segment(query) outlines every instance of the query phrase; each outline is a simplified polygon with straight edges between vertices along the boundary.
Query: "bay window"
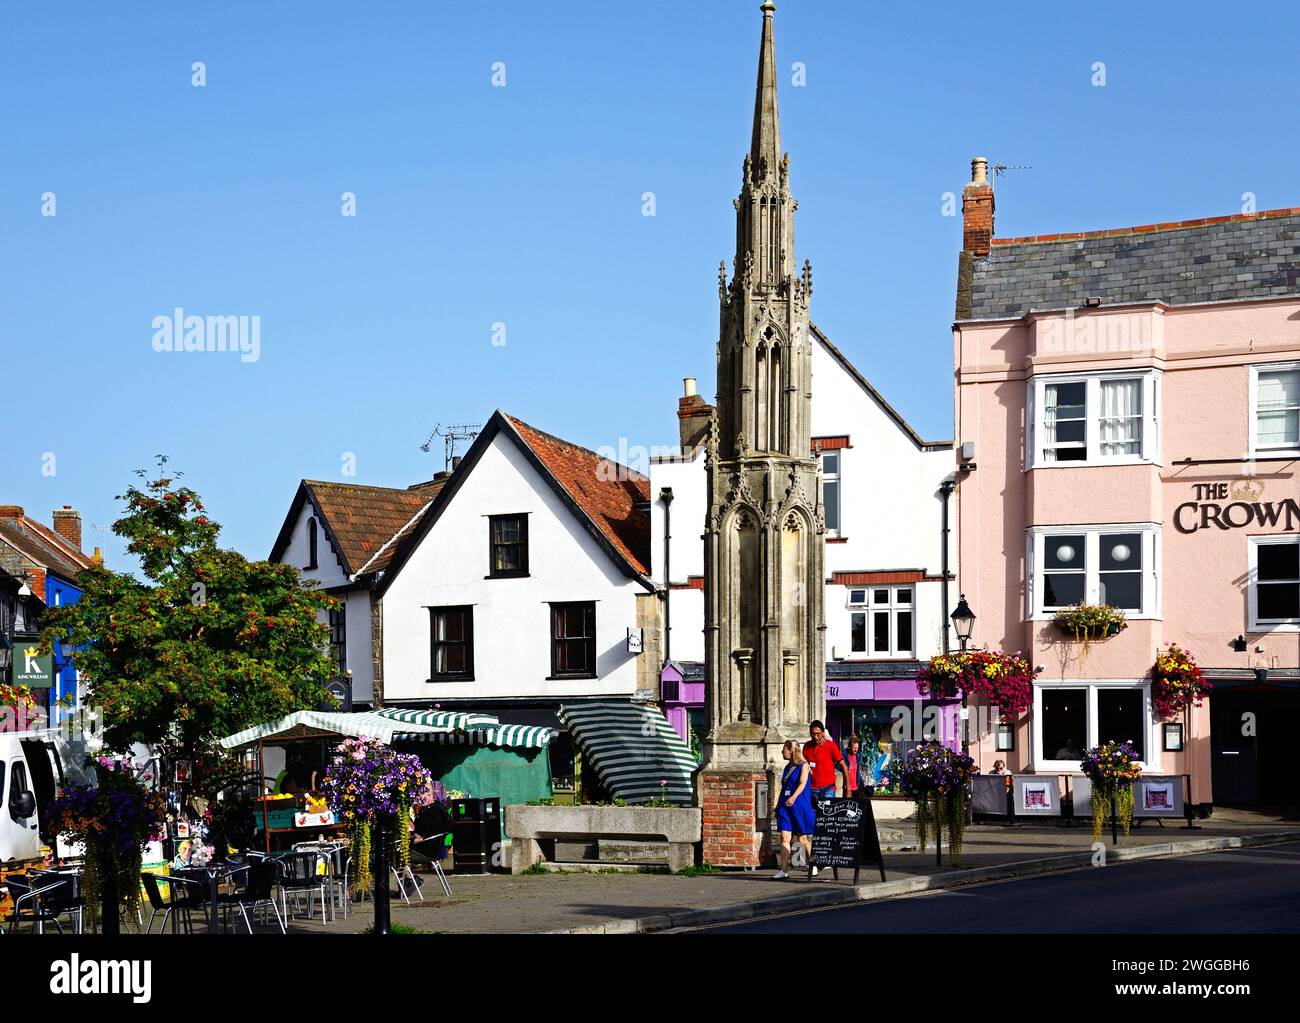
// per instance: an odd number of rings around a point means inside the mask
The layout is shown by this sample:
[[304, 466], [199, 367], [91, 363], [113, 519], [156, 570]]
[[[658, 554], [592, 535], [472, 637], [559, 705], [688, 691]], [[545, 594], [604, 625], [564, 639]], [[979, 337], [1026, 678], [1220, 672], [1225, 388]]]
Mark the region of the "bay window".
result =
[[1154, 370], [1139, 373], [1067, 374], [1035, 377], [1029, 381], [1027, 466], [1031, 468], [1055, 465], [1090, 465], [1155, 461], [1158, 457], [1158, 375]]
[[1080, 603], [1105, 604], [1123, 610], [1130, 617], [1159, 618], [1158, 566], [1160, 527], [1153, 523], [1127, 525], [1034, 527], [1029, 530], [1027, 549], [1028, 563], [1026, 613], [1030, 619], [1051, 617], [1058, 610]]
[[1151, 737], [1154, 720], [1151, 709], [1149, 684], [1125, 682], [1035, 683], [1033, 718], [1034, 767], [1040, 770], [1079, 772], [1081, 759], [1088, 749], [1109, 741], [1131, 742], [1144, 765], [1151, 766], [1158, 760]]
[[1251, 367], [1250, 418], [1250, 440], [1251, 454], [1263, 457], [1300, 451], [1300, 363], [1294, 364], [1259, 366]]

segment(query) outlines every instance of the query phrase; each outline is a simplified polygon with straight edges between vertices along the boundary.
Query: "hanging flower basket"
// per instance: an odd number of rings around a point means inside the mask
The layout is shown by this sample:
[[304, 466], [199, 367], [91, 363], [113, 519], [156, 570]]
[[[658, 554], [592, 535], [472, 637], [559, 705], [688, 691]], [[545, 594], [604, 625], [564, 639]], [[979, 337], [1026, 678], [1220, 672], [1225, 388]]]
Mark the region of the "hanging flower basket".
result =
[[974, 761], [969, 757], [955, 752], [937, 741], [928, 741], [913, 747], [893, 777], [902, 795], [914, 799], [916, 803], [916, 832], [919, 849], [924, 853], [928, 839], [939, 842], [941, 834], [946, 833], [953, 864], [959, 864], [965, 825], [970, 781], [974, 771]]
[[1081, 603], [1058, 611], [1052, 621], [1062, 632], [1080, 642], [1105, 638], [1116, 635], [1127, 628], [1126, 616], [1122, 610], [1106, 605], [1091, 605]]
[[409, 864], [411, 827], [416, 798], [432, 778], [416, 755], [398, 753], [378, 739], [363, 737], [344, 740], [337, 748], [322, 784], [322, 790], [331, 808], [347, 827], [352, 844], [352, 859], [358, 892], [372, 889], [374, 882], [370, 865], [372, 829], [380, 825], [390, 844], [389, 853], [393, 865], [399, 872]]
[[1159, 654], [1151, 670], [1153, 703], [1158, 716], [1162, 721], [1174, 718], [1191, 705], [1199, 706], [1212, 689], [1212, 685], [1204, 676], [1192, 655], [1175, 644], [1171, 644], [1167, 650]]
[[1131, 829], [1134, 807], [1133, 780], [1141, 775], [1140, 759], [1131, 741], [1119, 742], [1113, 740], [1087, 751], [1080, 764], [1082, 771], [1092, 782], [1092, 797], [1093, 841], [1100, 839], [1110, 808], [1112, 798], [1114, 798], [1120, 823], [1127, 837]]
[[87, 915], [94, 926], [106, 882], [114, 881], [117, 893], [126, 906], [128, 918], [133, 916], [139, 904], [143, 847], [161, 836], [165, 829], [166, 806], [158, 794], [145, 789], [140, 781], [148, 780], [147, 774], [138, 779], [131, 759], [101, 756], [86, 763], [94, 769], [97, 779], [95, 787], [69, 780], [51, 805], [51, 827], [70, 842], [83, 844], [85, 851], [81, 883]]
[[963, 653], [937, 655], [921, 668], [916, 677], [918, 691], [935, 699], [956, 699], [965, 694], [968, 698], [977, 696], [998, 707], [1004, 717], [1014, 717], [1026, 711], [1033, 703], [1033, 679], [1037, 672], [1021, 654], [1008, 654], [998, 651], [976, 650]]

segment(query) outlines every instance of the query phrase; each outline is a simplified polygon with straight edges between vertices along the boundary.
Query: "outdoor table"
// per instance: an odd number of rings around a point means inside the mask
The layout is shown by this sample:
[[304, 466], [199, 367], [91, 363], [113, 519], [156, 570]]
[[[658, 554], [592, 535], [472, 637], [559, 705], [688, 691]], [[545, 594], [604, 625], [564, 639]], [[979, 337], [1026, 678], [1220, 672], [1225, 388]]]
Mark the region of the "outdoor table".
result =
[[[243, 864], [221, 864], [210, 866], [191, 866], [177, 869], [174, 873], [183, 879], [187, 874], [202, 875], [210, 890], [210, 909], [209, 932], [216, 932], [218, 927], [219, 913], [219, 890], [220, 882], [230, 877], [243, 868]], [[225, 933], [224, 926], [220, 933]]]

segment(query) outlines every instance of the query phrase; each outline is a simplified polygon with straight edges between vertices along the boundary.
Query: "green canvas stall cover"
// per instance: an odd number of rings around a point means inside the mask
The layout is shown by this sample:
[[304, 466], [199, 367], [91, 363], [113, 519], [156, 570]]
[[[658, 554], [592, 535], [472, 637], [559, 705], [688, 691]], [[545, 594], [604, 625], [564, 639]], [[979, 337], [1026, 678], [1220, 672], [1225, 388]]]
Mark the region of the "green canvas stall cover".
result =
[[400, 742], [397, 747], [404, 752], [417, 753], [434, 778], [448, 789], [459, 790], [472, 797], [498, 797], [503, 807], [552, 797], [549, 755], [546, 748], [500, 748], [453, 745], [444, 746], [420, 742]]

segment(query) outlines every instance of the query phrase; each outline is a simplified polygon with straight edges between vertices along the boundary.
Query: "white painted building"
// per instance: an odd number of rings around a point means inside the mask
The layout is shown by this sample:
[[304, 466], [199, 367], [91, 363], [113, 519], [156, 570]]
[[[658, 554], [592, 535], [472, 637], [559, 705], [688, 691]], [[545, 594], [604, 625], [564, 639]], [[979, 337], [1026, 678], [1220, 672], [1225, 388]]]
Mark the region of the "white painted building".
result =
[[[944, 533], [945, 487], [956, 469], [952, 442], [924, 442], [834, 345], [814, 325], [812, 428], [814, 449], [820, 452], [826, 525], [826, 638], [828, 726], [838, 739], [854, 731], [878, 733], [888, 722], [889, 709], [917, 698], [914, 680], [919, 663], [944, 649], [948, 616], [957, 600], [953, 535]], [[652, 459], [650, 488], [653, 574], [657, 587], [670, 583], [664, 615], [669, 624], [665, 644], [671, 664], [663, 671], [662, 692], [669, 718], [682, 736], [699, 729], [703, 704], [703, 533], [707, 496], [702, 440], [712, 411], [695, 393], [692, 379], [678, 409], [683, 455]], [[940, 716], [946, 739], [956, 737], [955, 711], [947, 707]], [[665, 515], [670, 523], [671, 540], [665, 544]], [[664, 489], [672, 490], [671, 503], [664, 501]]]

